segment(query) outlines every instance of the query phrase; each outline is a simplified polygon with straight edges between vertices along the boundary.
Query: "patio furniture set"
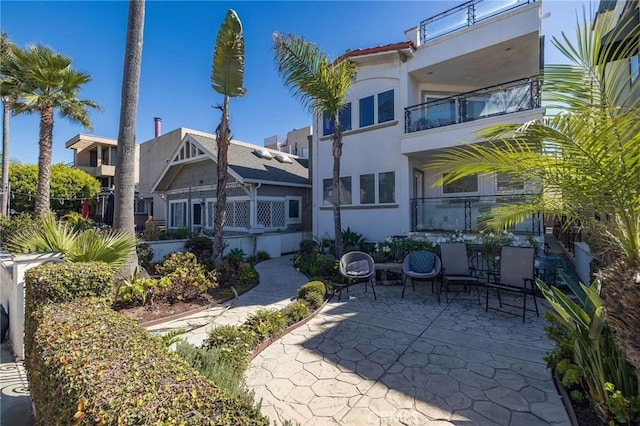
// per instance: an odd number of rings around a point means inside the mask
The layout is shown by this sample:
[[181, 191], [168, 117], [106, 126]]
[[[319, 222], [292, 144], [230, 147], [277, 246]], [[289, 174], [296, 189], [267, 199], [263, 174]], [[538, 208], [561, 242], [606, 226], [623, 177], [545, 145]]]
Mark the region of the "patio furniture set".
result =
[[[397, 269], [402, 275], [402, 289], [401, 298], [404, 298], [407, 283], [409, 279], [415, 292], [415, 281], [430, 281], [432, 293], [436, 292], [439, 304], [441, 295], [443, 291], [449, 304], [449, 293], [463, 291], [471, 295], [474, 288], [479, 303], [481, 303], [480, 290], [485, 289], [485, 310], [493, 309], [511, 313], [503, 310], [503, 306], [522, 308], [522, 321], [526, 321], [526, 311], [534, 312], [539, 316], [535, 288], [536, 268], [535, 248], [503, 246], [500, 250], [499, 263], [495, 262], [499, 269], [493, 270], [485, 270], [487, 263], [485, 258], [483, 270], [479, 270], [478, 255], [471, 260], [465, 243], [442, 243], [440, 247], [440, 255], [427, 251], [416, 251], [407, 255], [401, 264], [376, 263], [369, 254], [359, 251], [348, 252], [341, 257], [338, 268], [344, 280], [338, 288], [340, 302], [342, 289], [356, 283], [365, 283], [365, 293], [370, 283], [376, 301], [377, 297], [375, 290], [376, 278], [376, 269], [381, 270]], [[504, 302], [500, 292], [507, 292], [519, 295], [522, 299], [522, 305], [512, 305]], [[489, 306], [489, 290], [495, 290], [498, 302], [498, 307]], [[534, 308], [527, 308], [527, 296], [532, 296]], [[438, 287], [436, 284], [438, 277], [440, 282]]]

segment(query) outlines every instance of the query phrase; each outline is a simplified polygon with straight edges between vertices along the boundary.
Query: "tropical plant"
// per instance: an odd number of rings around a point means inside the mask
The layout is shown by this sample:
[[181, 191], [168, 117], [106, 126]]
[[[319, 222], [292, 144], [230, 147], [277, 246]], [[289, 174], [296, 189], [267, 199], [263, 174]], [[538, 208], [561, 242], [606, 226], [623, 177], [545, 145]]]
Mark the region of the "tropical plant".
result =
[[126, 261], [131, 251], [135, 249], [136, 241], [132, 234], [125, 233], [90, 230], [76, 231], [66, 223], [56, 220], [55, 215], [50, 212], [40, 216], [38, 226], [19, 230], [9, 239], [8, 246], [10, 251], [26, 253], [39, 252], [50, 252], [63, 253], [67, 262], [80, 262], [101, 261], [106, 263], [115, 270], [121, 267]]
[[235, 10], [229, 9], [217, 35], [212, 66], [211, 81], [213, 90], [223, 96], [223, 104], [218, 106], [222, 114], [221, 120], [216, 129], [217, 155], [217, 171], [216, 204], [214, 222], [214, 237], [212, 255], [215, 266], [220, 264], [224, 248], [223, 239], [223, 225], [225, 217], [227, 175], [228, 171], [228, 151], [230, 139], [229, 118], [229, 97], [242, 97], [247, 90], [243, 87], [245, 53], [244, 48], [244, 39], [241, 22]]
[[[145, 0], [130, 0], [129, 5], [126, 43], [124, 58], [124, 65], [117, 151], [117, 162], [115, 178], [114, 206], [114, 229], [123, 233], [134, 233], [134, 200], [136, 181], [135, 130], [138, 102], [145, 9]], [[133, 250], [124, 269], [121, 273], [126, 276], [131, 275], [138, 262], [135, 250]]]
[[605, 322], [606, 312], [603, 302], [599, 295], [600, 285], [596, 280], [590, 287], [580, 283], [578, 287], [570, 282], [568, 286], [576, 287], [575, 292], [579, 302], [572, 301], [558, 288], [548, 286], [540, 280], [536, 282], [553, 309], [550, 313], [553, 317], [555, 323], [565, 329], [559, 340], [564, 343], [562, 353], [572, 357], [559, 359], [555, 367], [562, 373], [563, 384], [570, 385], [582, 382], [593, 406], [603, 418], [623, 418], [631, 420], [633, 409], [638, 401], [638, 382], [633, 368], [627, 361], [624, 353], [619, 346], [615, 344], [611, 331]]
[[298, 35], [273, 33], [273, 45], [276, 67], [285, 84], [296, 98], [313, 113], [320, 117], [324, 116], [333, 121], [334, 131], [331, 137], [332, 141], [333, 165], [332, 181], [334, 197], [332, 201], [333, 207], [335, 244], [335, 255], [339, 258], [343, 252], [340, 199], [341, 187], [339, 183], [340, 175], [340, 163], [342, 152], [342, 127], [340, 119], [340, 113], [344, 106], [345, 97], [352, 83], [356, 73], [356, 65], [348, 59], [340, 58], [334, 61], [330, 61], [326, 54], [315, 44], [308, 42]]
[[3, 30], [0, 34], [0, 96], [2, 100], [3, 108], [3, 128], [2, 151], [2, 181], [0, 189], [1, 194], [0, 201], [0, 216], [8, 215], [9, 167], [9, 145], [10, 147], [9, 122], [10, 114], [16, 95], [14, 76], [12, 76], [11, 67], [14, 57], [13, 51], [18, 48], [9, 39], [6, 33]]
[[38, 176], [38, 182], [36, 194], [35, 214], [40, 215], [49, 210], [52, 145], [53, 139], [54, 112], [58, 109], [61, 116], [79, 123], [86, 129], [90, 131], [92, 127], [88, 113], [88, 109], [101, 109], [96, 103], [90, 100], [79, 99], [78, 93], [82, 86], [91, 81], [90, 75], [76, 70], [71, 67], [71, 58], [59, 53], [54, 52], [51, 48], [41, 45], [29, 46], [26, 50], [14, 49], [16, 67], [13, 72], [16, 77], [16, 100], [13, 105], [13, 114], [29, 114], [38, 113], [40, 117]]
[[470, 144], [450, 149], [436, 156], [430, 167], [445, 169], [447, 181], [478, 173], [508, 172], [516, 179], [531, 179], [540, 183], [544, 191], [537, 195], [529, 202], [518, 203], [493, 210], [490, 224], [498, 230], [510, 226], [539, 211], [551, 216], [568, 218], [567, 224], [578, 223], [587, 228], [598, 244], [594, 244], [595, 254], [610, 265], [604, 274], [603, 295], [617, 340], [625, 349], [627, 356], [640, 373], [640, 349], [637, 344], [637, 337], [640, 333], [640, 314], [628, 315], [628, 307], [640, 304], [640, 156], [640, 97], [632, 97], [640, 91], [640, 79], [629, 73], [628, 58], [636, 54], [637, 43], [602, 43], [604, 36], [613, 39], [623, 34], [618, 33], [624, 27], [632, 34], [640, 34], [640, 26], [622, 25], [614, 27], [613, 15], [600, 14], [594, 22], [585, 12], [577, 25], [577, 42], [573, 44], [564, 33], [561, 38], [553, 38], [552, 42], [571, 63], [545, 66], [543, 93], [550, 109], [559, 111], [556, 115], [522, 125], [506, 124], [486, 128], [480, 133], [488, 142], [481, 144]]

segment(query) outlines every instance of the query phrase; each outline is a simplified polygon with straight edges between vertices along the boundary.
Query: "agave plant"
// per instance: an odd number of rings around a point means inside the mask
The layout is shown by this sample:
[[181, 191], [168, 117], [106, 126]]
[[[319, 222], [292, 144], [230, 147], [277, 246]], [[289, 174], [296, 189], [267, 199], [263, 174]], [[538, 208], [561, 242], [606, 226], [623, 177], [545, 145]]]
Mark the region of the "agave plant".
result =
[[46, 213], [41, 216], [39, 226], [18, 231], [9, 241], [8, 246], [10, 251], [19, 253], [50, 252], [61, 253], [65, 255], [65, 260], [69, 262], [78, 262], [101, 261], [106, 263], [116, 271], [124, 264], [136, 245], [135, 237], [131, 234], [115, 232], [105, 232], [93, 230], [75, 231], [65, 223], [57, 220], [53, 213]]

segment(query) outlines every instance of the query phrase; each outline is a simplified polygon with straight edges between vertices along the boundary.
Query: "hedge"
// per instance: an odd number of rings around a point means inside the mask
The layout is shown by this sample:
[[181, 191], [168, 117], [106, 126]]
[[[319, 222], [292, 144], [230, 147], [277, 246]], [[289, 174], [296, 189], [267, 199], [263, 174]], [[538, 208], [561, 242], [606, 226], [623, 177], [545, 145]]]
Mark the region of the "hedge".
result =
[[95, 298], [84, 298], [55, 305], [51, 304], [42, 307], [39, 313], [39, 326], [35, 332], [32, 359], [30, 363], [30, 390], [36, 410], [36, 423], [40, 425], [59, 424], [119, 424], [132, 425], [149, 424], [228, 425], [249, 424], [267, 425], [268, 421], [251, 405], [229, 396], [190, 367], [178, 355], [167, 350], [160, 340], [150, 335], [135, 322], [112, 310], [102, 300]]

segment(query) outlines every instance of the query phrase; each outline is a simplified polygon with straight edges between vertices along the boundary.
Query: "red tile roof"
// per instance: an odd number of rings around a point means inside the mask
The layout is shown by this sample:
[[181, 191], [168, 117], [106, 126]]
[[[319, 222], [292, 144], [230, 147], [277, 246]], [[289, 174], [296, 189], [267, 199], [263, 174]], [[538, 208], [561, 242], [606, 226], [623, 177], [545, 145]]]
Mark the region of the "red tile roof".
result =
[[416, 49], [412, 41], [406, 41], [402, 42], [394, 43], [381, 46], [374, 47], [362, 49], [358, 49], [347, 51], [345, 54], [341, 55], [339, 59], [342, 59], [359, 56], [363, 56], [378, 53], [393, 51], [402, 50], [410, 48], [414, 51]]

